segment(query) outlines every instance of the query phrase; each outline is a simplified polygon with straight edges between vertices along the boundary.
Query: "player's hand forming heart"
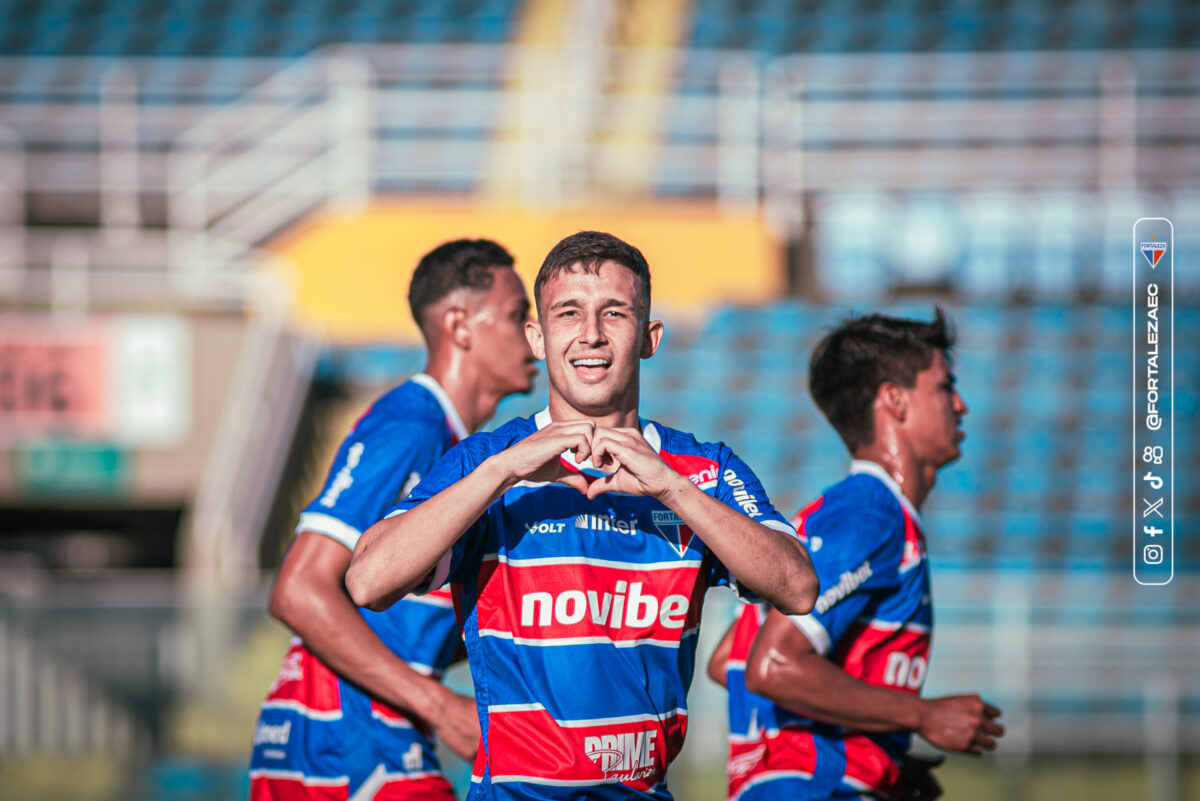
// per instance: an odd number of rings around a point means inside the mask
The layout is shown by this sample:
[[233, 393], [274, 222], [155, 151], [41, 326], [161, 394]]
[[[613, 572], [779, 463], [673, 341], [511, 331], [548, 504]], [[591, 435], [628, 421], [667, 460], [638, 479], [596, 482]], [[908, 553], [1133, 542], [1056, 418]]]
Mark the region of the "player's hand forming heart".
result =
[[560, 456], [565, 452], [571, 452], [578, 462], [591, 458], [593, 452], [592, 441], [595, 429], [594, 421], [585, 419], [551, 423], [505, 450], [506, 468], [512, 483], [522, 480], [537, 482], [558, 482], [570, 486], [584, 494], [588, 492], [586, 480], [580, 473], [570, 470], [562, 462]]
[[586, 490], [590, 500], [606, 492], [620, 492], [635, 495], [656, 497], [660, 499], [677, 484], [681, 476], [664, 462], [660, 455], [651, 448], [644, 438], [641, 431], [633, 428], [606, 428], [594, 430], [590, 444], [592, 465], [606, 474], [593, 482]]

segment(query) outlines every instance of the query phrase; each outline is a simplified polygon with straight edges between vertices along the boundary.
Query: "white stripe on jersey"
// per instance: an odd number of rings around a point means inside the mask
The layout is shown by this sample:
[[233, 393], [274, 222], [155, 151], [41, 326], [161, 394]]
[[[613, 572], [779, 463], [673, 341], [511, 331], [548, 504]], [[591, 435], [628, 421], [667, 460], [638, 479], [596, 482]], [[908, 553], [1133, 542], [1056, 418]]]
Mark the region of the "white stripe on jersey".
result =
[[803, 615], [789, 615], [789, 619], [807, 638], [817, 653], [824, 655], [828, 654], [831, 648], [831, 637], [821, 622], [811, 614]]
[[342, 713], [341, 709], [324, 711], [312, 709], [297, 701], [282, 699], [264, 701], [261, 706], [262, 710], [275, 709], [293, 711], [311, 720], [328, 721], [341, 719]]
[[905, 623], [884, 621], [868, 617], [859, 617], [857, 621], [868, 625], [873, 628], [884, 631], [896, 631], [902, 629], [920, 634], [930, 632], [930, 627], [926, 625], [912, 622]]
[[[687, 718], [687, 711], [681, 707], [661, 714], [643, 714], [600, 718], [567, 720], [554, 718], [555, 723], [566, 728], [653, 721], [662, 722], [669, 718]], [[540, 703], [490, 705], [487, 713], [497, 713], [527, 711], [544, 711], [545, 707]]]
[[702, 560], [684, 560], [644, 563], [615, 561], [590, 557], [569, 555], [558, 557], [521, 558], [513, 559], [504, 554], [491, 553], [483, 556], [482, 561], [497, 561], [515, 567], [530, 567], [575, 564], [623, 569], [652, 571], [682, 568], [700, 568]]
[[305, 512], [300, 515], [295, 532], [310, 531], [330, 538], [352, 550], [361, 536], [361, 532], [356, 528], [335, 517], [317, 512]]
[[488, 629], [479, 629], [479, 637], [493, 637], [510, 640], [515, 644], [528, 646], [545, 647], [564, 645], [609, 644], [617, 648], [629, 648], [641, 645], [650, 645], [678, 649], [684, 637], [693, 636], [699, 631], [697, 626], [682, 632], [680, 641], [664, 640], [653, 638], [643, 638], [631, 640], [614, 640], [608, 637], [592, 636], [549, 638], [535, 638], [517, 637], [511, 632]]
[[807, 780], [812, 778], [812, 773], [807, 771], [795, 770], [785, 771], [779, 770], [777, 771], [768, 771], [755, 776], [742, 785], [739, 790], [738, 795], [734, 797], [734, 801], [747, 791], [753, 787], [766, 782], [774, 780], [793, 778]]
[[430, 595], [421, 595], [414, 593], [403, 597], [398, 603], [406, 602], [423, 604], [440, 608], [453, 609], [453, 600], [449, 597]]
[[349, 784], [349, 776], [329, 777], [315, 777], [307, 776], [299, 771], [292, 771], [272, 769], [254, 769], [249, 772], [250, 778], [280, 779], [300, 782], [307, 786], [334, 787]]

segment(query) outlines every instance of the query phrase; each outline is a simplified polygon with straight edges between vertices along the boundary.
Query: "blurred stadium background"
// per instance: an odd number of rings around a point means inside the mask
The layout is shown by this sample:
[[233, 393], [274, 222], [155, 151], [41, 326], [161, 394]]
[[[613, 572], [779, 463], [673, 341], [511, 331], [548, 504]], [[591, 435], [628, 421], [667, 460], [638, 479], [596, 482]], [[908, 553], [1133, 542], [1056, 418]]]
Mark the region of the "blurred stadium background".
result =
[[[926, 510], [940, 621], [927, 693], [979, 690], [1004, 708], [1009, 732], [996, 756], [952, 759], [942, 772], [951, 798], [1200, 799], [1200, 430], [1200, 269], [1200, 6], [1189, 0], [846, 0], [0, 0], [0, 798], [180, 800], [240, 798], [257, 705], [276, 670], [287, 635], [265, 615], [265, 592], [300, 507], [316, 489], [335, 445], [368, 399], [423, 364], [403, 298], [411, 265], [430, 245], [463, 235], [495, 237], [512, 248], [527, 279], [555, 240], [582, 227], [609, 230], [641, 246], [655, 271], [655, 306], [669, 324], [664, 350], [643, 370], [646, 415], [727, 440], [755, 466], [778, 506], [792, 511], [845, 470], [844, 449], [807, 398], [806, 356], [821, 328], [852, 308], [925, 314], [941, 302], [959, 324], [959, 382], [970, 408], [964, 459], [944, 472]], [[1130, 577], [1131, 226], [1140, 216], [1169, 216], [1176, 232], [1176, 576], [1170, 587], [1138, 587]], [[698, 676], [690, 740], [670, 779], [679, 799], [723, 798], [723, 696]], [[729, 598], [713, 595], [701, 643], [703, 659], [733, 612]], [[502, 405], [500, 418], [535, 410], [545, 379], [532, 396]]]

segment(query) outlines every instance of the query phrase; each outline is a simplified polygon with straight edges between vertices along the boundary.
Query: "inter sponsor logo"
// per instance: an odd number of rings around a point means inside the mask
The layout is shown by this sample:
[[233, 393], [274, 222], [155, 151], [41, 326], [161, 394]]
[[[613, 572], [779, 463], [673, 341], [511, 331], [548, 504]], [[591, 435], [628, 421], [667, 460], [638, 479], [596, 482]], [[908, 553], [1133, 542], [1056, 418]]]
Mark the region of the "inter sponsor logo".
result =
[[290, 737], [291, 720], [289, 720], [277, 725], [271, 725], [260, 722], [257, 726], [253, 740], [253, 746], [268, 745], [287, 745]]
[[652, 594], [643, 593], [643, 582], [617, 581], [612, 592], [568, 589], [555, 596], [545, 590], [522, 594], [520, 624], [524, 627], [547, 627], [555, 623], [568, 626], [587, 621], [594, 625], [612, 628], [647, 628], [657, 625], [670, 629], [680, 629], [684, 627], [690, 603], [689, 598], [680, 594], [670, 594], [660, 600]]
[[748, 517], [755, 518], [763, 515], [758, 506], [758, 499], [746, 489], [744, 482], [733, 469], [726, 469], [723, 475], [724, 482], [733, 490], [733, 499]]
[[574, 519], [574, 526], [576, 530], [604, 531], [611, 531], [623, 534], [634, 535], [638, 534], [637, 522], [634, 517], [627, 520], [620, 519], [613, 515], [581, 514]]
[[357, 442], [351, 446], [347, 452], [345, 465], [341, 468], [328, 488], [319, 501], [320, 505], [327, 508], [332, 508], [336, 503], [341, 493], [353, 485], [352, 471], [359, 465], [365, 447], [363, 443]]
[[645, 778], [654, 774], [657, 769], [655, 758], [657, 730], [609, 734], [585, 737], [584, 749], [590, 759], [600, 767], [607, 779], [614, 779], [618, 781], [632, 781]]

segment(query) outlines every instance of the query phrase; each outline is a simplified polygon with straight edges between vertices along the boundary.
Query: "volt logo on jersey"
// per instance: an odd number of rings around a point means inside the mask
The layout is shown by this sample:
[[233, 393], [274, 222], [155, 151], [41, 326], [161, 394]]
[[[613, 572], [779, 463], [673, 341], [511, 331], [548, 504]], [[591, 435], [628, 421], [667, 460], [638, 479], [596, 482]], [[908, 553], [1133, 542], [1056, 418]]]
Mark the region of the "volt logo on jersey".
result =
[[679, 517], [669, 510], [654, 510], [651, 512], [653, 525], [658, 532], [675, 550], [681, 556], [685, 555], [694, 533]]

